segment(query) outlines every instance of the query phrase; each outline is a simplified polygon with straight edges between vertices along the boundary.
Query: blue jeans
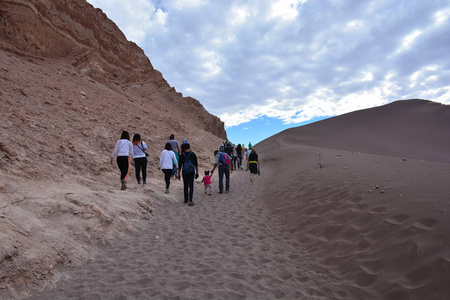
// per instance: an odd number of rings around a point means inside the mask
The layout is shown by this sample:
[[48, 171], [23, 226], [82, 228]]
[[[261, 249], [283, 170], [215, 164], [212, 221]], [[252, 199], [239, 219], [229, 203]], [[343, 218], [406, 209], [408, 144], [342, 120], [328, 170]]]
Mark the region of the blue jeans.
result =
[[230, 170], [229, 166], [225, 165], [221, 166], [219, 166], [219, 192], [223, 192], [223, 177], [225, 174], [226, 182], [226, 191], [229, 191], [230, 185]]

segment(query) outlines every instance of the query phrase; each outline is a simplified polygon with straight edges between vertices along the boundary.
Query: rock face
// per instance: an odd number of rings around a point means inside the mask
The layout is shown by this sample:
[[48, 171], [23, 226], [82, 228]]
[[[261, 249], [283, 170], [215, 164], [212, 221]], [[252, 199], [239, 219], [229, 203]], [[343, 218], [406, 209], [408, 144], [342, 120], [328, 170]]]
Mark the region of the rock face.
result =
[[[127, 40], [117, 27], [106, 15], [83, 0], [0, 0], [0, 122], [2, 126], [0, 133], [0, 299], [20, 297], [58, 275], [57, 266], [78, 266], [95, 256], [98, 244], [106, 243], [144, 226], [159, 201], [179, 200], [163, 194], [162, 174], [157, 170], [160, 153], [172, 132], [179, 141], [187, 137], [198, 156], [201, 169], [209, 169], [213, 163], [212, 151], [226, 138], [223, 122], [206, 111], [198, 100], [188, 97], [184, 97], [168, 84], [160, 72], [154, 70], [149, 60], [138, 46]], [[149, 185], [145, 188], [120, 192], [117, 166], [109, 164], [109, 158], [122, 130], [140, 134], [149, 146]]]
[[84, 0], [65, 0], [61, 1], [41, 0], [20, 1], [16, 0], [4, 0], [0, 8], [0, 48], [19, 55], [33, 57], [39, 59], [58, 59], [70, 63], [79, 74], [88, 76], [97, 82], [107, 85], [125, 86], [138, 85], [145, 87], [152, 94], [157, 93], [169, 103], [179, 105], [182, 111], [189, 110], [195, 118], [191, 120], [195, 125], [224, 139], [226, 135], [223, 124], [218, 118], [207, 113], [199, 102], [192, 98], [185, 98], [167, 83], [160, 72], [156, 71], [143, 51], [135, 44], [126, 40], [125, 36], [119, 29], [100, 9], [96, 9]]

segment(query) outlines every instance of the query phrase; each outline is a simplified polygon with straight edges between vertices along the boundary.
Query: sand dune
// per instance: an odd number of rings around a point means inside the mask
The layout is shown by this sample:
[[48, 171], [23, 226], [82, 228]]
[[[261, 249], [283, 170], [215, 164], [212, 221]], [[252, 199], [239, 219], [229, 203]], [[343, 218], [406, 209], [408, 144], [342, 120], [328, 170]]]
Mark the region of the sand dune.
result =
[[[258, 145], [264, 156], [267, 165], [277, 171], [271, 182], [267, 184], [263, 199], [271, 212], [272, 221], [282, 226], [285, 237], [299, 242], [314, 258], [315, 262], [341, 280], [339, 286], [349, 294], [348, 299], [447, 299], [450, 295], [450, 289], [446, 282], [450, 275], [450, 225], [449, 221], [450, 201], [450, 188], [447, 181], [450, 173], [449, 155], [450, 143], [446, 138], [450, 111], [448, 106], [425, 101], [398, 101], [386, 106], [353, 113], [284, 132], [269, 139]], [[327, 148], [318, 148], [309, 145], [320, 145]], [[335, 150], [331, 148], [346, 149], [351, 151]], [[378, 142], [383, 137], [384, 143]]]
[[446, 132], [450, 126], [450, 106], [430, 101], [416, 99], [398, 101], [379, 107], [353, 112], [304, 126], [289, 129], [260, 143], [269, 147], [271, 143], [280, 144], [290, 144], [307, 145], [320, 147], [353, 151], [380, 155], [443, 162], [450, 162], [450, 139], [446, 138]]

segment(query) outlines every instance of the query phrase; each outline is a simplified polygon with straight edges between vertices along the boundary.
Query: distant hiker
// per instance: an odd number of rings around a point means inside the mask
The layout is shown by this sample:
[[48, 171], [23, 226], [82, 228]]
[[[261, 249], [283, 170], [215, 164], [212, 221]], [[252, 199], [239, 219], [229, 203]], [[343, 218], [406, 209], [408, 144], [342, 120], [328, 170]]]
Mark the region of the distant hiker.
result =
[[142, 169], [142, 175], [143, 185], [147, 184], [146, 183], [147, 171], [147, 166], [148, 158], [147, 160], [148, 153], [144, 152], [148, 149], [148, 147], [145, 142], [141, 140], [141, 138], [140, 134], [135, 134], [132, 141], [133, 147], [134, 158], [135, 168], [135, 173], [137, 181], [137, 184], [140, 185], [141, 184], [141, 180], [140, 174]]
[[164, 149], [161, 154], [160, 159], [159, 165], [159, 169], [163, 171], [165, 178], [166, 188], [165, 193], [169, 193], [170, 181], [170, 179], [172, 175], [173, 169], [173, 165], [177, 166], [178, 168], [178, 164], [175, 153], [172, 150], [172, 145], [168, 142], [167, 142]]
[[214, 153], [215, 159], [215, 163], [212, 172], [214, 172], [215, 168], [219, 166], [219, 194], [223, 194], [223, 176], [225, 175], [226, 180], [225, 189], [226, 192], [229, 192], [230, 186], [230, 174], [231, 162], [231, 158], [227, 153], [216, 150]]
[[237, 144], [239, 145], [236, 148], [237, 157], [238, 161], [238, 168], [241, 169], [242, 169], [242, 158], [243, 146], [242, 148], [241, 144]]
[[177, 173], [177, 169], [179, 161], [179, 156], [181, 152], [181, 150], [179, 144], [175, 139], [175, 138], [174, 134], [171, 134], [167, 143], [170, 143], [172, 147], [172, 151], [175, 153], [177, 162], [177, 165], [173, 164], [173, 169], [172, 176], [175, 176]]
[[130, 155], [132, 159], [134, 158], [133, 145], [130, 140], [130, 136], [128, 131], [123, 131], [120, 138], [116, 143], [115, 148], [112, 154], [110, 162], [112, 166], [113, 162], [113, 159], [116, 155], [117, 157], [116, 161], [121, 173], [120, 177], [121, 181], [121, 190], [125, 190], [127, 187], [126, 185], [129, 173], [130, 159]]
[[247, 165], [248, 163], [250, 153], [251, 155], [252, 148], [248, 148], [246, 153]]
[[258, 154], [257, 154], [255, 149], [253, 148], [248, 158], [246, 171], [249, 170], [250, 170], [250, 182], [253, 183], [254, 183], [256, 178], [255, 178], [258, 173], [259, 176], [259, 170], [260, 166], [258, 158]]
[[234, 143], [232, 146], [232, 158], [233, 170], [236, 170], [238, 166], [237, 165], [237, 159], [238, 161], [236, 146]]
[[[211, 179], [213, 172], [211, 172], [211, 176], [209, 171], [205, 171], [205, 175], [202, 180], [202, 181], [204, 184], [205, 190], [205, 194], [213, 195], [212, 191], [211, 184]], [[209, 193], [208, 191], [209, 189]]]
[[180, 180], [180, 172], [182, 172], [183, 181], [184, 185], [184, 203], [188, 203], [189, 207], [194, 205], [193, 201], [194, 187], [194, 179], [198, 179], [198, 164], [197, 157], [195, 153], [191, 151], [189, 143], [184, 145], [184, 151], [180, 156], [180, 163], [178, 169], [178, 177]]
[[253, 143], [249, 142], [248, 147], [250, 150], [252, 148], [252, 144]]
[[188, 140], [186, 139], [185, 138], [182, 142], [181, 147], [181, 153], [183, 153], [185, 149], [187, 144], [189, 144]]

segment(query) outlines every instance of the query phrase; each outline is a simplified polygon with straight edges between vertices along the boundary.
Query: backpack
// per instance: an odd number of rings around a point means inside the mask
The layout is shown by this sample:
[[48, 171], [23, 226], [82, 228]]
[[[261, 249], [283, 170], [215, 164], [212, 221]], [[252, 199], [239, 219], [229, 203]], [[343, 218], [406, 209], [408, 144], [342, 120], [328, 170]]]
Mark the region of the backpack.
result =
[[189, 158], [191, 153], [190, 151], [188, 155], [186, 155], [186, 152], [183, 152], [183, 154], [185, 158], [185, 160], [183, 164], [183, 173], [186, 174], [190, 174], [195, 173], [196, 170], [194, 165], [190, 158], [189, 160]]
[[219, 160], [221, 164], [222, 165], [226, 165], [230, 166], [231, 164], [231, 162], [228, 156], [224, 153], [220, 153]]

